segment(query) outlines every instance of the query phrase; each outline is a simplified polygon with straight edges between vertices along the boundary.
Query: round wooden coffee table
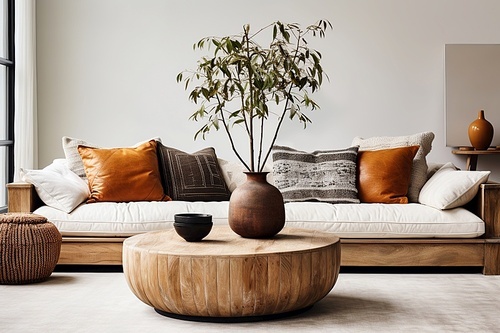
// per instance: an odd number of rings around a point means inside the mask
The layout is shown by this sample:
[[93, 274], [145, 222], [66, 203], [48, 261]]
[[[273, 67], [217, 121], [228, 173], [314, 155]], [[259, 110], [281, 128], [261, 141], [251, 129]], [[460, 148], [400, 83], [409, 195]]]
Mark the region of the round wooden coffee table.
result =
[[123, 242], [123, 270], [130, 289], [140, 300], [154, 308], [158, 313], [178, 318], [207, 321], [240, 321], [261, 320], [280, 315], [287, 315], [307, 309], [328, 294], [336, 282], [340, 266], [340, 245], [339, 238], [331, 234], [312, 230], [285, 228], [272, 239], [250, 239], [241, 237], [225, 226], [214, 226], [210, 234], [200, 242], [187, 242], [176, 234], [175, 230], [151, 232], [130, 237]]

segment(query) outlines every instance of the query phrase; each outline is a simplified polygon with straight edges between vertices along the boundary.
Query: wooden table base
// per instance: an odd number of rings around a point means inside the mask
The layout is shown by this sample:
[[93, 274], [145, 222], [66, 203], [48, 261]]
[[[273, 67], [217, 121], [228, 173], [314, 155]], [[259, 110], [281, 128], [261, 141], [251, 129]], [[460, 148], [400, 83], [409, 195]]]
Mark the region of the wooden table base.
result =
[[273, 238], [267, 240], [242, 238], [225, 226], [214, 226], [211, 232], [203, 241], [196, 243], [186, 242], [172, 230], [146, 233], [128, 238], [124, 243], [123, 252], [123, 269], [130, 288], [139, 299], [156, 309], [161, 314], [200, 320], [202, 318], [213, 321], [257, 320], [266, 319], [268, 315], [289, 314], [308, 308], [328, 294], [336, 282], [340, 266], [340, 243], [338, 238], [328, 233], [303, 229], [285, 229]]
[[283, 313], [255, 316], [226, 317], [216, 317], [198, 316], [194, 316], [182, 315], [163, 311], [155, 308], [154, 310], [158, 313], [164, 316], [171, 318], [189, 321], [202, 322], [229, 323], [253, 322], [271, 320], [276, 320], [280, 319], [294, 316], [299, 315], [311, 309], [314, 305], [310, 305], [310, 306], [300, 309]]

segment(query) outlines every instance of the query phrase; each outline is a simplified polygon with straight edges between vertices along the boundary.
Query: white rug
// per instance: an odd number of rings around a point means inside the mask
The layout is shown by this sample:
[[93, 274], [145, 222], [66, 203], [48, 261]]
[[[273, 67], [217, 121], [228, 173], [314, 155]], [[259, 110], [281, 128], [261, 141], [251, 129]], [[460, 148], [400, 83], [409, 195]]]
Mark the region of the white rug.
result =
[[54, 273], [47, 282], [28, 285], [0, 285], [0, 332], [206, 332], [233, 332], [239, 330], [249, 332], [463, 332], [500, 332], [500, 276], [485, 276], [478, 274], [355, 274], [341, 273], [334, 290], [310, 310], [300, 315], [278, 320], [261, 322], [229, 324], [190, 322], [161, 316], [134, 296], [127, 286], [123, 273]]

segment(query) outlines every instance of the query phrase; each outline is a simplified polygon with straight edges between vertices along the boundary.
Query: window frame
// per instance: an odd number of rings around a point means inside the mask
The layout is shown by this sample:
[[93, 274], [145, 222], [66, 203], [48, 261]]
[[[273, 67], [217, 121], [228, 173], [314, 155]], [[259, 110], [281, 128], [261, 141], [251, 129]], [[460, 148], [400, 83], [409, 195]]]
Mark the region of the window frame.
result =
[[[15, 66], [14, 57], [15, 53], [14, 36], [15, 19], [14, 18], [14, 0], [6, 0], [7, 10], [7, 14], [4, 18], [8, 21], [1, 29], [7, 29], [5, 36], [7, 39], [7, 58], [0, 57], [0, 66], [5, 66], [7, 75], [6, 82], [6, 126], [7, 134], [6, 139], [0, 139], [0, 148], [6, 147], [6, 158], [3, 162], [5, 166], [5, 178], [7, 183], [13, 182], [14, 176], [14, 119], [15, 115], [14, 100]], [[2, 188], [1, 190], [5, 192], [6, 204], [8, 201], [6, 184], [1, 184]], [[0, 204], [0, 213], [7, 212], [7, 205]], [[1, 31], [1, 33], [5, 33], [5, 31]]]

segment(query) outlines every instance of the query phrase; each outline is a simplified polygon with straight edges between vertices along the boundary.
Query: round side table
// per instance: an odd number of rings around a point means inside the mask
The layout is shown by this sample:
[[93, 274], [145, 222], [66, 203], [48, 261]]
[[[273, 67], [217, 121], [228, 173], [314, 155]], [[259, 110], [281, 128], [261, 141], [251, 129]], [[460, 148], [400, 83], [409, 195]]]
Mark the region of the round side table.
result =
[[22, 284], [38, 282], [45, 280], [51, 275], [58, 261], [61, 247], [62, 237], [55, 225], [47, 221], [45, 217], [39, 215], [27, 213], [7, 213], [5, 214], [0, 214], [0, 284]]

